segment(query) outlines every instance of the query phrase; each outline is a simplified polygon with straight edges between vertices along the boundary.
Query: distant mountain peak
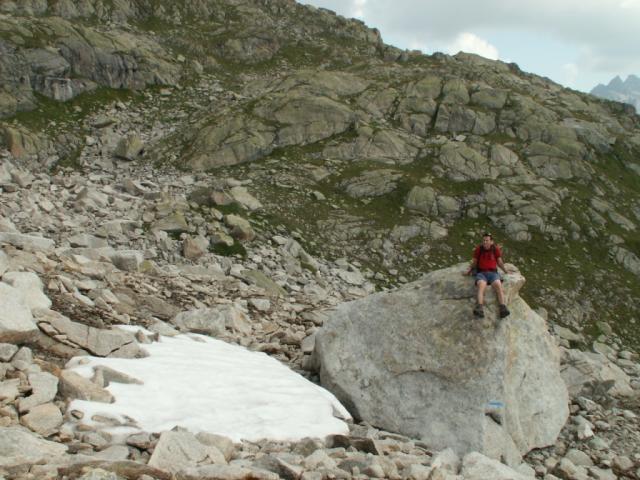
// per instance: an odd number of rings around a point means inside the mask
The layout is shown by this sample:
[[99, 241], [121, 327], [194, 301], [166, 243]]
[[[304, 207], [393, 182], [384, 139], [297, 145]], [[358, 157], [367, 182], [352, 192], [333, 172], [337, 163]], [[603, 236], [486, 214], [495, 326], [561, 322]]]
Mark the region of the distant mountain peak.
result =
[[622, 86], [624, 83], [619, 75], [617, 75], [609, 82], [608, 86], [613, 88], [617, 88]]
[[616, 75], [607, 85], [599, 84], [591, 90], [590, 94], [603, 98], [633, 105], [636, 109], [636, 111], [640, 111], [640, 77], [633, 74], [629, 74], [624, 82], [620, 75]]
[[625, 85], [629, 88], [636, 90], [640, 90], [640, 77], [632, 74], [627, 77], [627, 78], [625, 82]]

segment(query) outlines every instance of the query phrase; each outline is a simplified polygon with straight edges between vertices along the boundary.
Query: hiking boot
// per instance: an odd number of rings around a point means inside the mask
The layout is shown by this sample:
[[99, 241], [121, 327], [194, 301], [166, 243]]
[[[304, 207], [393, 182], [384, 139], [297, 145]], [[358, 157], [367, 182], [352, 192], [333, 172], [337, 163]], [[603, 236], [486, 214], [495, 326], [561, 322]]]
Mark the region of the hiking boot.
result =
[[479, 318], [483, 318], [484, 316], [483, 304], [476, 304], [476, 305], [473, 310], [474, 315]]
[[499, 306], [499, 314], [500, 318], [504, 318], [510, 315], [510, 311], [508, 309], [506, 305], [502, 304], [500, 305]]

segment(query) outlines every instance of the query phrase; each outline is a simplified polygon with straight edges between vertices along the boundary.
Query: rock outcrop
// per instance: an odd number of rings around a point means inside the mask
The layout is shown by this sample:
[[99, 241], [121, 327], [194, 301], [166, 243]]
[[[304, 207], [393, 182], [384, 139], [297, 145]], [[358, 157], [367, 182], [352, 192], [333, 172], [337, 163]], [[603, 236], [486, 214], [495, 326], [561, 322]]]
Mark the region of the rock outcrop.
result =
[[386, 429], [422, 439], [435, 448], [453, 447], [460, 453], [478, 451], [511, 464], [518, 464], [522, 454], [554, 443], [568, 416], [568, 393], [559, 371], [560, 356], [543, 319], [531, 310], [517, 294], [525, 279], [518, 273], [506, 275], [505, 290], [511, 316], [499, 321], [493, 293], [489, 293], [487, 317], [480, 321], [471, 314], [474, 300], [472, 278], [463, 276], [465, 264], [427, 274], [421, 279], [392, 292], [378, 293], [337, 307], [316, 336], [316, 354], [322, 384], [336, 395], [356, 417]]

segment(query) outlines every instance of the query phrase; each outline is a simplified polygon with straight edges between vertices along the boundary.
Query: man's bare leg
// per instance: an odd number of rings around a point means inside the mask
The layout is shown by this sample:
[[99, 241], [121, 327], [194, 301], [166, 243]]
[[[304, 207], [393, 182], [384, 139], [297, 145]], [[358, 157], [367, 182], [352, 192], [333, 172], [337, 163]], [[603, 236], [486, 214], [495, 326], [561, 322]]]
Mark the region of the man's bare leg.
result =
[[477, 301], [475, 306], [473, 312], [476, 317], [483, 318], [484, 316], [483, 306], [484, 298], [484, 292], [487, 286], [487, 282], [483, 280], [477, 282]]
[[509, 316], [510, 312], [506, 306], [505, 301], [504, 291], [500, 280], [496, 280], [492, 283], [492, 287], [495, 291], [499, 302], [499, 310], [500, 318], [504, 318]]
[[487, 286], [487, 282], [483, 280], [479, 280], [477, 284], [477, 304], [482, 305], [483, 305], [484, 301], [484, 293]]
[[492, 287], [495, 291], [500, 305], [504, 305], [505, 304], [504, 291], [502, 287], [502, 284], [500, 280], [495, 280], [491, 285]]

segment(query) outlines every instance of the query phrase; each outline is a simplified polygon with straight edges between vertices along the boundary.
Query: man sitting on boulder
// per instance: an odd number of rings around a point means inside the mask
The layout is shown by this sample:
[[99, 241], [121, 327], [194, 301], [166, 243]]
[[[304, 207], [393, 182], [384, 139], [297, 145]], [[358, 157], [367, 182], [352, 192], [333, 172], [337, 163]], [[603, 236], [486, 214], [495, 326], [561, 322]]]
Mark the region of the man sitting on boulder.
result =
[[505, 273], [509, 273], [506, 268], [503, 262], [501, 249], [498, 245], [494, 244], [491, 233], [484, 233], [482, 243], [475, 248], [471, 265], [469, 269], [466, 273], [468, 275], [475, 273], [475, 281], [477, 288], [477, 302], [473, 312], [477, 317], [484, 318], [484, 312], [483, 308], [484, 300], [484, 293], [487, 285], [491, 285], [495, 291], [499, 302], [499, 310], [500, 318], [506, 318], [510, 313], [505, 303], [504, 293], [500, 276], [497, 269], [498, 265]]

